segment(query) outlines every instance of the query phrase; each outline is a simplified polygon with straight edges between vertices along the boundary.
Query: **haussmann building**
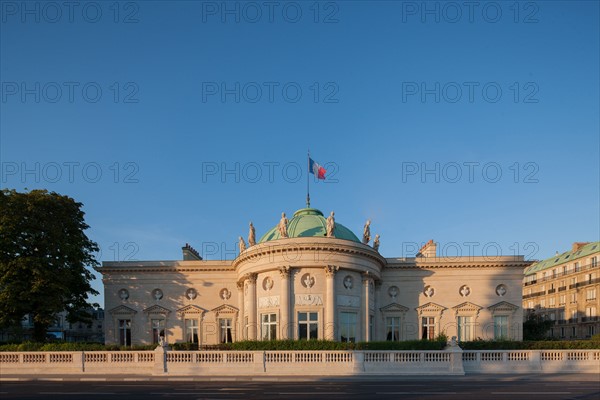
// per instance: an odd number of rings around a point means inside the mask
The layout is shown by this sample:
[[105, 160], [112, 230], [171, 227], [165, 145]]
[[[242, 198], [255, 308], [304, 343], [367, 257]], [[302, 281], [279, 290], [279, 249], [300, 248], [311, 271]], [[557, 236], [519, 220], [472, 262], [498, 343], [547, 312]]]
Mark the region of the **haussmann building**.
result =
[[398, 341], [437, 337], [441, 333], [465, 341], [480, 338], [522, 340], [523, 306], [522, 291], [523, 271], [532, 263], [519, 256], [477, 257], [438, 257], [434, 241], [427, 242], [415, 257], [383, 257], [379, 252], [379, 237], [371, 242], [369, 225], [365, 225], [362, 240], [346, 227], [314, 208], [302, 208], [289, 219], [285, 218], [255, 242], [253, 227], [247, 243], [240, 237], [240, 254], [233, 260], [205, 260], [189, 245], [183, 246], [183, 259], [175, 261], [143, 261], [105, 262], [97, 269], [103, 276], [105, 295], [105, 342], [124, 345], [166, 342], [198, 342], [201, 346], [243, 340], [300, 339], [325, 339], [343, 341]]

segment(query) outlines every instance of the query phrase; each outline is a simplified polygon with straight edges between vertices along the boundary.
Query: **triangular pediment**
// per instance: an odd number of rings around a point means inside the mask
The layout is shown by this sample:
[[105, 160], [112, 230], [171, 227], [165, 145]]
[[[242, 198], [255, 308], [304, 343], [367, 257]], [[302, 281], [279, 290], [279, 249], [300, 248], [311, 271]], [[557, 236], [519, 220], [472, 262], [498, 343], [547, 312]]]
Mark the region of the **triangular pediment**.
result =
[[470, 302], [465, 302], [451, 308], [457, 313], [460, 312], [470, 312], [477, 313], [484, 307], [482, 307]]
[[202, 314], [207, 311], [198, 306], [194, 305], [187, 305], [177, 310], [178, 315], [179, 314]]
[[239, 311], [237, 308], [227, 304], [225, 304], [210, 310], [216, 314], [235, 314]]
[[415, 308], [415, 310], [417, 310], [419, 314], [426, 313], [442, 313], [446, 308], [438, 304], [431, 302], [425, 304]]
[[170, 313], [171, 312], [170, 310], [158, 305], [153, 305], [153, 306], [146, 308], [146, 309], [142, 311], [147, 314], [157, 314], [166, 315]]
[[122, 305], [120, 305], [108, 311], [110, 313], [108, 314], [117, 315], [132, 315], [137, 313], [138, 312], [129, 307]]
[[513, 304], [505, 301], [503, 301], [488, 307], [489, 310], [493, 312], [514, 312], [519, 309], [519, 306]]
[[407, 312], [409, 309], [406, 307], [397, 303], [391, 303], [381, 308], [380, 309], [381, 312]]

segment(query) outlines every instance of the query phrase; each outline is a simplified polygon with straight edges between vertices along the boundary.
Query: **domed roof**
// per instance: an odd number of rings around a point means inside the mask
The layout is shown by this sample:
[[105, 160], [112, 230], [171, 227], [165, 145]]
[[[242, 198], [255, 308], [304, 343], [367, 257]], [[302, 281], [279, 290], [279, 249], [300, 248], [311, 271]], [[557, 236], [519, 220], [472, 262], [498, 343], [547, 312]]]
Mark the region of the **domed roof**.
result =
[[[293, 216], [288, 223], [288, 238], [307, 237], [325, 237], [327, 232], [326, 228], [327, 224], [326, 219], [320, 210], [312, 208], [304, 208], [295, 212]], [[359, 240], [351, 230], [336, 222], [335, 224], [334, 233], [335, 238], [359, 242]], [[261, 237], [259, 243], [280, 239], [281, 237], [278, 228], [278, 224]]]

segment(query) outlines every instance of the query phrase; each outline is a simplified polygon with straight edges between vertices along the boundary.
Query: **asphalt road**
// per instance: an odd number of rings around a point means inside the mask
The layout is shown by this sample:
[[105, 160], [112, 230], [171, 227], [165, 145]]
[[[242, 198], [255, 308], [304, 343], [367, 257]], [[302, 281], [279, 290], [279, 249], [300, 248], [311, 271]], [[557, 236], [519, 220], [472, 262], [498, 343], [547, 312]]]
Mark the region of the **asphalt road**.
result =
[[473, 375], [457, 377], [377, 377], [356, 379], [340, 378], [315, 379], [298, 377], [278, 378], [221, 378], [217, 381], [191, 377], [163, 377], [157, 378], [123, 377], [95, 378], [81, 377], [66, 381], [59, 377], [47, 378], [32, 377], [17, 381], [1, 376], [0, 387], [0, 399], [82, 399], [89, 400], [123, 398], [127, 400], [150, 399], [326, 399], [437, 399], [483, 399], [487, 400], [504, 399], [541, 399], [545, 400], [564, 399], [581, 399], [600, 400], [600, 376], [579, 374], [548, 375]]

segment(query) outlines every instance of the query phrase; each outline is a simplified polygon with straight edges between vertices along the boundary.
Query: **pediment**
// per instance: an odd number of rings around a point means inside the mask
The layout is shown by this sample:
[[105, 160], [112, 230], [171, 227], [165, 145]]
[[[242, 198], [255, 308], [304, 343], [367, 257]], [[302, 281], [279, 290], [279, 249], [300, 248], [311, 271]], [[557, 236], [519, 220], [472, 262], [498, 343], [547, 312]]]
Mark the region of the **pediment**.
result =
[[454, 313], [462, 312], [466, 312], [479, 313], [479, 312], [483, 307], [480, 306], [470, 302], [464, 302], [451, 308], [456, 312]]
[[146, 308], [146, 309], [142, 311], [147, 314], [155, 314], [168, 315], [171, 311], [168, 309], [158, 305], [153, 305], [153, 306]]
[[239, 309], [235, 307], [228, 304], [225, 304], [210, 310], [216, 314], [234, 314], [238, 313]]
[[110, 313], [108, 314], [117, 315], [132, 315], [137, 313], [137, 311], [129, 307], [122, 305], [120, 305], [108, 311]]
[[494, 313], [497, 312], [514, 312], [519, 309], [519, 306], [513, 304], [505, 301], [503, 301], [488, 307], [488, 309]]
[[407, 312], [409, 309], [406, 307], [397, 303], [391, 303], [381, 308], [380, 309], [381, 312]]
[[202, 314], [207, 311], [198, 306], [194, 305], [187, 305], [177, 310], [177, 313], [181, 315], [186, 314]]
[[415, 308], [415, 310], [417, 310], [419, 314], [428, 313], [436, 313], [441, 314], [446, 308], [438, 304], [431, 302], [425, 304]]

